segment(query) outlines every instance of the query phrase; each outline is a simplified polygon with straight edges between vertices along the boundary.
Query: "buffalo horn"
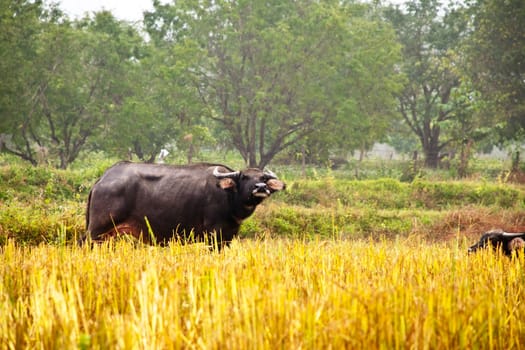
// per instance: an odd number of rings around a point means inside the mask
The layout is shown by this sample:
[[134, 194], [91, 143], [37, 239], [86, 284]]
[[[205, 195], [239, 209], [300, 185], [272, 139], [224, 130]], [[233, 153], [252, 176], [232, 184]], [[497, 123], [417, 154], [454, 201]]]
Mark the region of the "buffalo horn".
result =
[[218, 166], [214, 168], [213, 173], [214, 176], [219, 179], [228, 178], [233, 178], [238, 176], [239, 175], [239, 171], [229, 172], [219, 172], [218, 168], [219, 168]]
[[277, 175], [270, 170], [266, 170], [268, 169], [264, 170], [264, 174], [267, 178], [272, 179], [277, 179]]
[[525, 233], [516, 233], [508, 232], [504, 232], [503, 231], [502, 236], [509, 237], [517, 237], [524, 236], [525, 234]]

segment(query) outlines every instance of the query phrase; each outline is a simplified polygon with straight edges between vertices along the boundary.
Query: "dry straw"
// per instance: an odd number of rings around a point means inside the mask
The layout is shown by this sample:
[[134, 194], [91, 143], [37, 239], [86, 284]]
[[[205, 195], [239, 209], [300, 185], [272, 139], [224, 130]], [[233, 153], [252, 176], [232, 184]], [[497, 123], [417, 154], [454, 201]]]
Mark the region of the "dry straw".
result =
[[61, 246], [22, 247], [9, 243], [0, 249], [0, 347], [4, 349], [89, 349], [320, 349], [325, 348], [428, 349], [483, 348], [520, 349], [525, 335], [524, 314], [525, 262], [522, 257], [510, 259], [487, 252], [467, 256], [464, 241], [453, 245], [431, 245], [412, 239], [397, 242], [341, 241], [270, 240], [238, 242], [221, 253], [210, 252], [201, 245], [158, 247], [136, 247], [126, 242], [97, 246], [92, 249]]

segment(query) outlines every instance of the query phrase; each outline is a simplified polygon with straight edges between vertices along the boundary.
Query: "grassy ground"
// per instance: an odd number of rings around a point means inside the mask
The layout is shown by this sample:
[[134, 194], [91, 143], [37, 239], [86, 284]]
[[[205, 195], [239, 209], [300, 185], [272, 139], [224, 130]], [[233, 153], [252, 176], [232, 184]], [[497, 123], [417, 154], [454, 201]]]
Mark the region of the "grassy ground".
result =
[[[416, 234], [433, 241], [450, 239], [458, 233], [472, 237], [492, 228], [501, 228], [508, 231], [525, 230], [525, 193], [523, 185], [512, 184], [497, 176], [490, 179], [480, 178], [459, 181], [450, 179], [418, 178], [411, 182], [403, 182], [395, 178], [385, 178], [355, 179], [349, 169], [336, 172], [320, 169], [304, 177], [292, 168], [284, 168], [278, 171], [287, 183], [287, 190], [275, 195], [258, 208], [254, 216], [245, 222], [240, 230], [241, 237], [297, 237], [302, 239], [316, 236], [342, 238], [387, 238], [404, 237]], [[10, 239], [22, 244], [57, 243], [72, 241], [85, 231], [85, 207], [89, 190], [93, 184], [111, 162], [102, 161], [91, 165], [67, 171], [55, 170], [43, 167], [35, 168], [16, 163], [0, 162], [0, 244]]]
[[240, 239], [222, 253], [213, 253], [201, 245], [157, 247], [135, 245], [122, 241], [86, 249], [69, 244], [84, 231], [86, 197], [90, 187], [110, 162], [102, 162], [65, 171], [29, 167], [0, 160], [0, 348], [149, 349], [191, 348], [310, 349], [328, 348], [421, 349], [479, 348], [520, 349], [525, 338], [524, 307], [525, 258], [521, 255], [510, 259], [488, 251], [468, 256], [466, 249], [485, 231], [496, 227], [511, 231], [525, 231], [525, 193], [523, 185], [509, 183], [504, 176], [477, 176], [461, 181], [433, 174], [406, 183], [395, 177], [376, 176], [373, 168], [360, 170], [360, 174], [375, 174], [358, 180], [353, 171], [311, 170], [304, 179], [298, 170], [290, 168], [274, 169], [288, 184], [287, 190], [272, 197], [243, 224]]
[[0, 279], [0, 342], [1, 348], [162, 349], [178, 348], [205, 349], [299, 349], [342, 348], [399, 349], [408, 348], [431, 349], [483, 348], [520, 349], [525, 335], [525, 324], [522, 320], [525, 276], [523, 255], [514, 259], [485, 252], [468, 257], [464, 240], [430, 245], [415, 238], [411, 239], [378, 242], [366, 241], [313, 240], [309, 241], [278, 239], [237, 241], [222, 253], [212, 253], [200, 245], [160, 247], [135, 247], [125, 242], [97, 247], [92, 250], [68, 246], [43, 245], [36, 247], [22, 247], [9, 243], [1, 248]]

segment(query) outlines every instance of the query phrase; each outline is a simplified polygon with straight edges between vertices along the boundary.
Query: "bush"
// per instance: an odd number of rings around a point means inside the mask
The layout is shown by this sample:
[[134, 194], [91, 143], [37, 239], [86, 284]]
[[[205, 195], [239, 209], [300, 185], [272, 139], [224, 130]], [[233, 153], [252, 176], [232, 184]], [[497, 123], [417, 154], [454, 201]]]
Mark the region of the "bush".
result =
[[37, 198], [30, 205], [25, 201], [21, 201], [17, 199], [11, 200], [9, 205], [0, 204], [0, 244], [5, 243], [9, 239], [13, 239], [18, 242], [22, 242], [26, 244], [37, 244], [43, 242], [54, 243], [73, 240], [84, 233], [85, 222], [84, 205], [76, 201], [50, 202]]
[[453, 207], [457, 207], [474, 205], [487, 206], [497, 206], [503, 208], [524, 208], [525, 202], [525, 194], [517, 187], [506, 184], [494, 184], [463, 181], [459, 182], [433, 182], [417, 180], [411, 184], [412, 193], [411, 196], [415, 201], [417, 207], [432, 209], [443, 209]]
[[515, 186], [507, 184], [498, 184], [482, 182], [462, 181], [447, 182], [439, 181], [430, 181], [418, 179], [411, 183], [406, 183], [391, 179], [365, 180], [338, 180], [331, 177], [324, 180], [299, 180], [289, 183], [287, 190], [274, 199], [290, 205], [313, 207], [319, 205], [326, 207], [335, 208], [341, 206], [382, 209], [430, 209], [434, 210], [473, 205], [494, 206], [505, 208], [525, 208], [525, 193]]
[[[408, 236], [414, 234], [425, 234], [425, 229], [442, 220], [444, 213], [433, 211], [417, 210], [383, 210], [347, 207], [329, 208], [318, 206], [308, 208], [299, 206], [286, 206], [279, 204], [271, 204], [257, 210], [252, 220], [258, 223], [257, 228], [259, 232], [244, 232], [244, 236], [257, 235], [261, 232], [270, 233], [274, 236], [282, 236], [305, 239], [317, 236], [325, 238], [351, 239], [371, 237], [376, 239], [384, 237], [391, 238], [398, 236]], [[255, 227], [250, 223], [251, 228]]]
[[[517, 224], [524, 222], [525, 194], [520, 187], [500, 182], [476, 181], [434, 181], [418, 178], [410, 183], [391, 178], [360, 180], [345, 178], [342, 174], [322, 169], [310, 179], [301, 179], [288, 173], [284, 178], [288, 185], [287, 190], [276, 194], [257, 209], [255, 215], [243, 223], [240, 234], [245, 237], [285, 236], [307, 238], [316, 236], [327, 237], [392, 237], [418, 234], [428, 237], [450, 237], [463, 230], [473, 235], [475, 231], [463, 223], [469, 220], [462, 217], [461, 223], [454, 222], [459, 216], [473, 217], [480, 212], [487, 217], [475, 219], [481, 223], [474, 228], [480, 232], [495, 227], [521, 229]], [[3, 162], [0, 157], [0, 244], [10, 238], [23, 243], [58, 242], [73, 239], [85, 230], [85, 208], [90, 188], [113, 161], [103, 159], [93, 164], [85, 163], [77, 164], [70, 170], [57, 170], [44, 167], [32, 167], [17, 163]], [[503, 219], [507, 213], [522, 213], [511, 216], [515, 226], [506, 225]], [[274, 169], [280, 176], [282, 171]]]

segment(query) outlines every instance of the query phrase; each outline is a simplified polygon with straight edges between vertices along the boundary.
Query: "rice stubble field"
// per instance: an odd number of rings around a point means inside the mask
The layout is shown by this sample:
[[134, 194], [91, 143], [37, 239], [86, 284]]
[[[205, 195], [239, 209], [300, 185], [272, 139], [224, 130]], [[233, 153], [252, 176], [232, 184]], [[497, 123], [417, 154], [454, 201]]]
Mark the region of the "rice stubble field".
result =
[[521, 349], [525, 338], [524, 305], [525, 260], [521, 254], [510, 259], [490, 251], [467, 255], [467, 242], [462, 239], [447, 243], [429, 244], [413, 236], [393, 241], [351, 240], [246, 239], [234, 241], [232, 246], [221, 253], [211, 252], [201, 244], [173, 245], [166, 247], [137, 246], [124, 240], [88, 248], [46, 245], [24, 247], [10, 242], [0, 248], [0, 347], [6, 349], [30, 348], [35, 349], [67, 348], [92, 349], [164, 349], [177, 348], [200, 349], [318, 349], [322, 348], [427, 349], [480, 348]]

